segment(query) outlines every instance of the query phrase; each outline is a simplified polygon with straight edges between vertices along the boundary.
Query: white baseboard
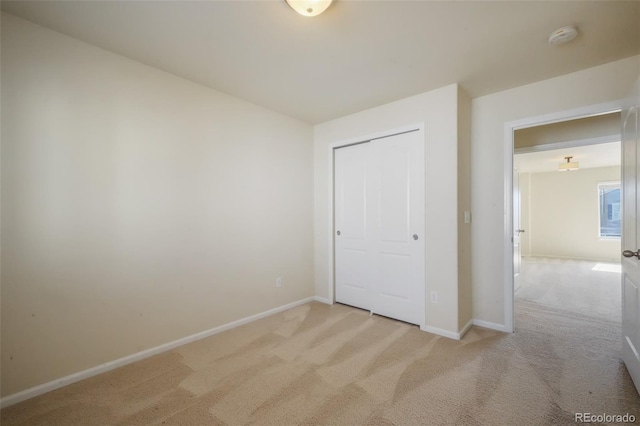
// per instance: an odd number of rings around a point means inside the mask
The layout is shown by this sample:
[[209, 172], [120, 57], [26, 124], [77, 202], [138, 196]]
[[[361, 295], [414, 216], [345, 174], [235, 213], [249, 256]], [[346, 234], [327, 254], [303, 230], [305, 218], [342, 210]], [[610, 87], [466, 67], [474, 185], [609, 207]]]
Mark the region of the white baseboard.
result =
[[472, 319], [473, 325], [493, 330], [507, 333], [509, 332], [503, 324], [499, 324], [481, 320], [474, 319], [473, 321]]
[[318, 302], [330, 305], [333, 305], [333, 303], [327, 298], [316, 296], [315, 295], [313, 299]]
[[455, 332], [431, 326], [420, 326], [421, 330], [434, 334], [456, 340], [460, 340], [461, 336], [460, 332]]
[[[567, 256], [554, 255], [535, 254], [531, 254], [525, 257], [531, 259], [555, 259], [564, 260], [587, 261], [591, 262], [612, 263], [620, 263], [620, 261], [616, 259], [608, 258], [607, 259], [594, 257]], [[609, 239], [608, 238], [597, 240], [603, 242], [620, 243], [620, 239], [613, 238]]]
[[473, 324], [473, 320], [471, 319], [466, 323], [460, 331], [459, 333], [460, 339], [466, 334]]
[[65, 386], [97, 375], [146, 358], [168, 351], [175, 348], [231, 329], [280, 312], [302, 305], [315, 300], [322, 302], [329, 299], [318, 300], [319, 298], [313, 297], [309, 297], [241, 319], [173, 341], [136, 353], [51, 381], [25, 390], [0, 399], [0, 408], [4, 408]]
[[460, 340], [468, 331], [471, 327], [473, 325], [502, 332], [508, 332], [504, 325], [489, 322], [475, 319], [471, 319], [458, 333], [447, 330], [435, 327], [429, 326], [425, 326], [421, 327], [421, 330], [434, 334], [456, 340]]

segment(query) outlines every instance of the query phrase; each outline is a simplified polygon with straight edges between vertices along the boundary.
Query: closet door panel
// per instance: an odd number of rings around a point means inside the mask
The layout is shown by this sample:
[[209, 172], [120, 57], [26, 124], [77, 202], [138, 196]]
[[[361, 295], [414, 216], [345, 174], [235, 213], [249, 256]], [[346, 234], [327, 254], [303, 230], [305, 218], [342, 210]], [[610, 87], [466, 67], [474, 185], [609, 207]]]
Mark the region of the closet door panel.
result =
[[336, 301], [364, 309], [370, 309], [371, 303], [371, 271], [369, 270], [371, 241], [367, 229], [368, 199], [367, 190], [371, 169], [369, 154], [365, 144], [338, 149], [334, 153], [335, 176], [334, 189], [335, 221], [335, 273]]
[[424, 158], [423, 142], [419, 132], [411, 132], [372, 141], [377, 157], [381, 160], [378, 175], [380, 180], [379, 203], [379, 231], [374, 240], [378, 271], [373, 291], [373, 306], [372, 310], [376, 313], [419, 325], [424, 322], [425, 293], [424, 288]]
[[424, 227], [424, 150], [421, 132], [409, 132], [334, 150], [335, 269], [336, 301], [369, 310], [375, 313], [420, 325], [424, 324], [425, 294], [424, 269], [425, 262]]

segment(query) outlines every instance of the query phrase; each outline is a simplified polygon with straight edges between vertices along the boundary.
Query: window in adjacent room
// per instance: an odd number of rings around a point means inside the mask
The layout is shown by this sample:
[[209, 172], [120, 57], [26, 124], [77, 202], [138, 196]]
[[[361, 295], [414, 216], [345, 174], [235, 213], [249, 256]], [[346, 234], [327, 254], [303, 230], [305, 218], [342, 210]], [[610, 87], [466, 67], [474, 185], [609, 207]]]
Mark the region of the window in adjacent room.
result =
[[620, 238], [621, 234], [621, 206], [620, 199], [621, 193], [620, 186], [620, 182], [603, 182], [598, 184], [599, 208], [599, 238]]

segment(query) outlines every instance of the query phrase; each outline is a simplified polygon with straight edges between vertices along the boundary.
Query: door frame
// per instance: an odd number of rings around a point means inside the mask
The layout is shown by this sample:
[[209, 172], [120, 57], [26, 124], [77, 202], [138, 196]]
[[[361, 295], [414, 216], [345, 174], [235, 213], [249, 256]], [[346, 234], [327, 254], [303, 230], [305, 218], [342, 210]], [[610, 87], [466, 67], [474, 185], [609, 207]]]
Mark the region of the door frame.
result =
[[[516, 204], [514, 200], [513, 204], [514, 209], [514, 213], [512, 216], [513, 223], [513, 228], [512, 235], [514, 239], [512, 242], [514, 253], [513, 259], [514, 267], [514, 281], [516, 276], [515, 268], [516, 260], [517, 258], [518, 272], [519, 275], [521, 268], [521, 254], [522, 250], [521, 243], [520, 234], [519, 230], [522, 228], [521, 217], [522, 204], [521, 200], [520, 179], [520, 174], [518, 169], [514, 168], [512, 172], [512, 181], [513, 183], [517, 175], [518, 184], [516, 188], [512, 182], [512, 185], [513, 190], [514, 188], [513, 195], [514, 199], [516, 194], [518, 195], [518, 210], [517, 215], [515, 209]], [[516, 258], [515, 248], [516, 242], [518, 246], [518, 253]], [[516, 232], [518, 240], [515, 242]], [[516, 216], [517, 218], [517, 228], [516, 226]]]
[[[336, 149], [352, 145], [370, 142], [370, 141], [412, 131], [417, 131], [421, 136], [424, 144], [425, 138], [425, 126], [424, 122], [420, 122], [396, 128], [334, 142], [328, 145], [328, 186], [329, 190], [328, 209], [328, 225], [327, 229], [329, 240], [328, 249], [328, 297], [330, 305], [335, 303], [335, 239], [334, 230], [335, 226], [334, 207], [335, 194], [334, 181], [335, 170], [334, 157], [334, 153]], [[420, 326], [424, 328], [426, 318], [423, 318]], [[426, 216], [425, 214], [424, 223], [426, 230]], [[425, 160], [426, 158], [426, 142], [425, 144]], [[425, 183], [426, 181], [426, 166], [425, 168]], [[426, 246], [426, 237], [423, 242]], [[426, 281], [425, 284], [425, 295], [426, 293]], [[423, 304], [426, 306], [426, 299]]]
[[514, 132], [517, 130], [576, 119], [584, 118], [622, 111], [625, 104], [623, 99], [615, 101], [598, 104], [526, 118], [504, 123], [504, 145], [503, 149], [504, 161], [503, 175], [504, 179], [504, 212], [503, 245], [503, 270], [504, 324], [505, 332], [513, 333], [515, 329], [514, 288], [514, 272], [513, 263], [514, 253], [512, 237], [513, 233], [513, 168], [514, 146]]

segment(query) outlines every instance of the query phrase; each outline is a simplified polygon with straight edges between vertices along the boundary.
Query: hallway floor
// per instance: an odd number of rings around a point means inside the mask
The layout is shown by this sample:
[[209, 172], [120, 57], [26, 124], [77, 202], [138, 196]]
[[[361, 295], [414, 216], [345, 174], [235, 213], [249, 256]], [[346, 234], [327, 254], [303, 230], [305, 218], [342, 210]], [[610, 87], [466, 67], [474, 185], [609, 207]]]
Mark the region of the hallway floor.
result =
[[621, 323], [621, 281], [620, 264], [591, 261], [534, 257], [522, 257], [521, 273], [516, 277], [516, 288], [515, 297], [516, 301], [530, 301], [547, 307], [599, 318]]

